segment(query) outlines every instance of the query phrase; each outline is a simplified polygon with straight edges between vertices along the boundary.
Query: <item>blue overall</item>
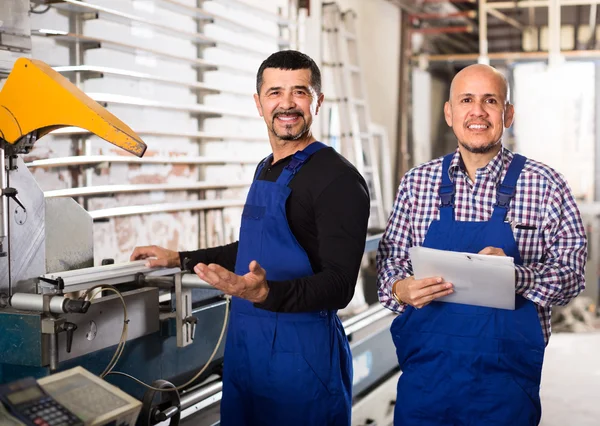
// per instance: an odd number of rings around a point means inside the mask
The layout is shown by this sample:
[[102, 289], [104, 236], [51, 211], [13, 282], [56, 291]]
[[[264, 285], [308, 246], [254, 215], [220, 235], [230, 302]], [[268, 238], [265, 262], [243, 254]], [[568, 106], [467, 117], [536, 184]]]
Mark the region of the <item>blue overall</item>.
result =
[[[221, 404], [221, 426], [327, 426], [350, 425], [352, 372], [352, 362], [348, 342], [336, 311], [321, 311], [301, 313], [278, 313], [256, 308], [248, 301], [234, 297], [232, 301], [231, 313], [225, 352], [223, 382], [223, 398]], [[235, 272], [239, 275], [247, 274], [250, 261], [255, 260], [266, 270], [268, 279], [275, 281], [287, 280], [313, 275], [309, 258], [290, 230], [286, 214], [286, 201], [292, 191], [287, 185], [312, 154], [326, 145], [314, 141], [302, 151], [297, 152], [275, 182], [254, 179], [243, 212]], [[273, 160], [270, 156], [260, 164], [255, 176], [259, 176], [264, 166]]]
[[[398, 384], [393, 425], [443, 426], [450, 425], [506, 425], [515, 426], [538, 425], [541, 415], [539, 389], [545, 344], [535, 304], [516, 294], [515, 311], [441, 302], [433, 302], [421, 309], [410, 307], [392, 323], [391, 330], [402, 372]], [[456, 222], [454, 215], [454, 186], [449, 177], [449, 167], [454, 153], [443, 158], [442, 181], [439, 191], [440, 201], [440, 219], [431, 222], [423, 246], [437, 249], [475, 253], [488, 246], [499, 247], [518, 264], [522, 263], [510, 225], [505, 220], [518, 178], [527, 158], [516, 154], [499, 189], [491, 218], [486, 222]]]

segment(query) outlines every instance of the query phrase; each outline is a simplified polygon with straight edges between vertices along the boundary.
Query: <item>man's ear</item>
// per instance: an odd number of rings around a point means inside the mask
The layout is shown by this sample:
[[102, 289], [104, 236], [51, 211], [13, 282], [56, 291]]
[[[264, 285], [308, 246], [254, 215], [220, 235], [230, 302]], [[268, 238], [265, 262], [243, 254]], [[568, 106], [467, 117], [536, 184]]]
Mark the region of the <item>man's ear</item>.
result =
[[451, 127], [452, 127], [452, 108], [449, 102], [447, 100], [444, 105], [444, 114], [445, 120], [448, 126]]
[[263, 117], [263, 113], [262, 106], [260, 102], [260, 99], [258, 94], [254, 94], [254, 98], [257, 109], [260, 116]]
[[512, 104], [508, 103], [505, 108], [504, 123], [504, 128], [508, 128], [513, 124], [514, 120], [514, 107]]
[[318, 113], [322, 104], [324, 100], [324, 93], [323, 95], [322, 93], [318, 95], [316, 108], [315, 112], [315, 116], [319, 114]]

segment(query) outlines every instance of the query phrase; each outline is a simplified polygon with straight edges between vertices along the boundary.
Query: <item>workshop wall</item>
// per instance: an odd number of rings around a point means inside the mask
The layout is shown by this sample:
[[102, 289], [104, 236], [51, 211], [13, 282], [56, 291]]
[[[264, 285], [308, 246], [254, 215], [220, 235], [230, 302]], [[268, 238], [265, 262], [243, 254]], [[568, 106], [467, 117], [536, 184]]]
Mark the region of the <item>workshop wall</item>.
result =
[[[192, 183], [199, 181], [218, 183], [250, 182], [257, 161], [269, 153], [266, 130], [256, 111], [253, 99], [256, 69], [267, 55], [279, 49], [280, 27], [276, 24], [279, 7], [286, 14], [287, 0], [270, 0], [242, 8], [238, 2], [205, 2], [202, 7], [206, 11], [226, 18], [204, 26], [202, 34], [217, 41], [217, 46], [203, 49], [202, 59], [222, 65], [215, 71], [203, 72], [199, 77], [207, 84], [225, 89], [221, 93], [204, 95], [198, 100], [196, 92], [182, 85], [168, 84], [142, 78], [127, 78], [107, 73], [100, 79], [81, 74], [80, 87], [94, 98], [108, 100], [106, 108], [142, 135], [148, 147], [145, 157], [155, 156], [176, 158], [203, 156], [245, 160], [247, 164], [197, 166], [181, 164], [102, 164], [87, 170], [76, 167], [53, 169], [33, 168], [34, 175], [44, 191], [84, 186]], [[101, 49], [84, 49], [83, 64], [149, 74], [165, 79], [192, 84], [197, 81], [197, 70], [188, 62], [197, 57], [197, 46], [184, 36], [141, 23], [100, 13], [99, 18], [82, 21], [80, 33], [87, 37], [136, 46], [140, 49], [114, 48], [103, 42]], [[106, 257], [125, 262], [135, 245], [156, 244], [175, 249], [188, 249], [228, 242], [237, 238], [241, 208], [228, 208], [223, 211], [158, 213], [110, 218], [94, 224], [95, 264]], [[207, 199], [243, 200], [248, 188], [239, 186], [222, 190], [190, 191], [155, 191], [82, 198], [78, 199], [91, 212], [115, 207], [153, 205]], [[178, 11], [166, 9], [161, 1], [94, 0], [90, 3], [144, 19], [181, 32], [197, 33], [197, 20]], [[26, 160], [63, 157], [74, 155], [125, 155], [120, 149], [95, 137], [86, 137], [89, 143], [69, 135], [47, 136], [38, 142]], [[73, 42], [58, 42], [50, 37], [33, 37], [33, 57], [55, 66], [76, 65]], [[53, 8], [43, 15], [32, 15], [32, 28], [74, 32], [74, 13]], [[200, 102], [207, 107], [223, 110], [223, 114], [213, 118], [188, 112]], [[225, 136], [220, 140], [184, 136], [199, 131]], [[134, 105], [140, 102], [157, 101], [160, 107]], [[179, 1], [193, 7], [197, 4], [194, 0]], [[154, 54], [142, 49], [161, 52]]]

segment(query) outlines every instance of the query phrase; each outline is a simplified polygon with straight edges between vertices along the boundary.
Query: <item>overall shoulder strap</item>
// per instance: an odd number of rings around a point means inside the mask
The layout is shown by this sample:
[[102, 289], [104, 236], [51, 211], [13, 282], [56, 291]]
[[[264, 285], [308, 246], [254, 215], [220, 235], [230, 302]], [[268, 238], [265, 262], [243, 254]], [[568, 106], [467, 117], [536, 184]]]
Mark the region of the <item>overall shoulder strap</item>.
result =
[[442, 180], [438, 192], [440, 199], [440, 203], [439, 207], [440, 213], [440, 220], [454, 220], [454, 203], [455, 187], [449, 176], [449, 171], [451, 162], [454, 157], [455, 153], [452, 153], [444, 156], [442, 164]]
[[296, 152], [288, 164], [284, 169], [278, 178], [276, 182], [283, 185], [287, 186], [293, 177], [313, 154], [322, 149], [328, 146], [320, 142], [313, 142], [307, 146], [304, 150]]
[[492, 217], [498, 220], [504, 221], [511, 201], [515, 195], [516, 191], [516, 185], [521, 172], [526, 162], [527, 158], [519, 154], [515, 154], [509, 166], [504, 179], [498, 187], [496, 195], [496, 200]]

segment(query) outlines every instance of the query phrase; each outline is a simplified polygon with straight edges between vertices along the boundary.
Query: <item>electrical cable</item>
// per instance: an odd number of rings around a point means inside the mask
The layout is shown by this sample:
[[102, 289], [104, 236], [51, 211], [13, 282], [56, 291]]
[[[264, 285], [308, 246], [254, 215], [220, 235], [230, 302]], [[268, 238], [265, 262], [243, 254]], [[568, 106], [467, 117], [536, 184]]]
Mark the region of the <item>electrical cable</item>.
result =
[[83, 296], [83, 300], [94, 290], [98, 289], [89, 300], [91, 300], [103, 291], [109, 291], [115, 293], [120, 299], [123, 306], [124, 319], [122, 333], [118, 344], [114, 354], [104, 371], [100, 374], [100, 378], [103, 378], [110, 373], [118, 361], [123, 352], [127, 339], [129, 319], [128, 318], [126, 303], [121, 293], [114, 287], [110, 285], [100, 284], [101, 285], [94, 286], [86, 290]]
[[162, 389], [151, 386], [129, 374], [117, 371], [110, 371], [105, 375], [118, 375], [127, 377], [139, 384], [144, 386], [149, 389], [161, 392], [170, 392], [182, 390], [199, 378], [206, 370], [214, 358], [222, 342], [228, 322], [229, 317], [230, 301], [231, 297], [225, 294], [225, 299], [227, 300], [223, 323], [219, 338], [211, 355], [202, 368], [192, 378], [182, 385], [172, 388]]
[[[124, 316], [123, 329], [119, 343], [112, 358], [106, 368], [100, 375], [101, 379], [109, 375], [118, 375], [127, 377], [149, 389], [162, 392], [176, 392], [185, 388], [191, 384], [201, 376], [206, 370], [214, 358], [221, 345], [227, 327], [229, 316], [230, 302], [231, 296], [224, 295], [227, 302], [221, 331], [217, 342], [214, 349], [209, 358], [201, 369], [192, 378], [182, 385], [172, 388], [162, 389], [151, 386], [144, 382], [129, 374], [117, 371], [112, 371], [123, 353], [127, 337], [129, 320], [127, 314], [127, 310], [126, 303], [121, 293], [114, 287], [109, 285], [102, 284], [89, 288], [84, 292], [83, 300], [91, 294], [90, 301], [103, 291], [110, 291], [116, 294], [120, 299], [123, 306]], [[92, 294], [93, 290], [97, 290]]]
[[102, 287], [100, 287], [95, 290], [97, 291], [93, 293], [88, 299], [88, 301], [91, 301], [96, 298], [96, 296], [102, 292]]

